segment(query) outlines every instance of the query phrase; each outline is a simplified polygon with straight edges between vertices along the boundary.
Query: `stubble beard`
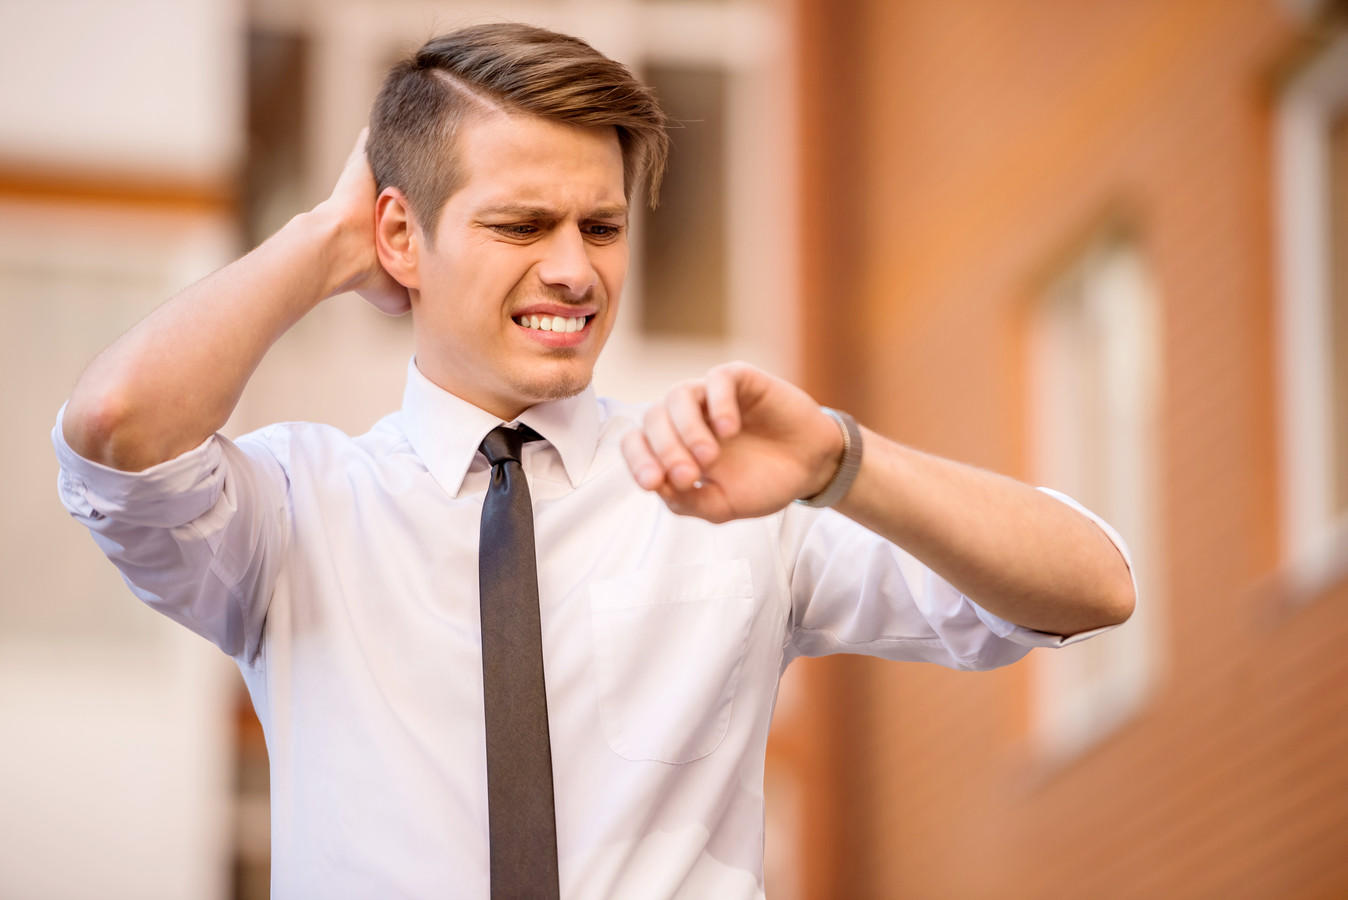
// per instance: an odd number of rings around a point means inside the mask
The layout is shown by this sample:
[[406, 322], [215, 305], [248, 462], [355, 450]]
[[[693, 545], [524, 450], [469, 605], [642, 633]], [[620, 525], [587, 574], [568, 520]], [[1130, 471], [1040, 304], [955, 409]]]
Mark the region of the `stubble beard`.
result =
[[[593, 380], [593, 364], [583, 372], [572, 370], [571, 366], [566, 366], [559, 373], [531, 374], [521, 373], [515, 380], [515, 387], [519, 395], [531, 398], [536, 403], [540, 403], [566, 399], [581, 393], [589, 387]], [[573, 349], [554, 351], [554, 358], [572, 360], [578, 355]]]

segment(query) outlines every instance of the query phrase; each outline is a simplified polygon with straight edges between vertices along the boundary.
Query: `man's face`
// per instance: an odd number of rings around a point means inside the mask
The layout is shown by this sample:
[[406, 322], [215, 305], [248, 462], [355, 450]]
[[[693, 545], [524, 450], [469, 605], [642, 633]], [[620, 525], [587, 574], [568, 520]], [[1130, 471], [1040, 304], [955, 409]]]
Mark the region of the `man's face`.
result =
[[616, 133], [612, 128], [580, 128], [525, 115], [491, 114], [468, 123], [459, 133], [458, 155], [466, 174], [463, 186], [446, 201], [433, 242], [422, 240], [413, 303], [417, 366], [432, 382], [507, 421], [537, 402], [571, 396], [588, 386], [599, 354], [613, 326], [628, 264], [627, 205], [623, 188], [623, 161]]

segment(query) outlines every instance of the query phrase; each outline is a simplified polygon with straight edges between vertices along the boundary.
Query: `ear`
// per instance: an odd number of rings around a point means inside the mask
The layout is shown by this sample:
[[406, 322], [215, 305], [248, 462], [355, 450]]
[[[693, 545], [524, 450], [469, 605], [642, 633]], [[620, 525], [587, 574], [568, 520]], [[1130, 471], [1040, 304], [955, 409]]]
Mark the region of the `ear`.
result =
[[408, 289], [419, 290], [420, 286], [418, 266], [422, 235], [416, 224], [409, 205], [399, 189], [387, 186], [380, 194], [375, 204], [375, 244], [380, 263], [390, 276]]

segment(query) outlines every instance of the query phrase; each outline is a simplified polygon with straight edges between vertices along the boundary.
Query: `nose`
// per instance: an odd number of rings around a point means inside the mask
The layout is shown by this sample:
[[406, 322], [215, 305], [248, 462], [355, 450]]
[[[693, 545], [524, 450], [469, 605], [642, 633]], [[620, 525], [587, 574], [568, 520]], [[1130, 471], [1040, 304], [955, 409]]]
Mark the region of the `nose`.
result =
[[577, 300], [586, 295], [598, 280], [598, 275], [590, 256], [590, 247], [578, 231], [570, 229], [559, 229], [557, 233], [550, 236], [545, 245], [545, 254], [539, 265], [539, 276], [544, 283], [564, 290]]

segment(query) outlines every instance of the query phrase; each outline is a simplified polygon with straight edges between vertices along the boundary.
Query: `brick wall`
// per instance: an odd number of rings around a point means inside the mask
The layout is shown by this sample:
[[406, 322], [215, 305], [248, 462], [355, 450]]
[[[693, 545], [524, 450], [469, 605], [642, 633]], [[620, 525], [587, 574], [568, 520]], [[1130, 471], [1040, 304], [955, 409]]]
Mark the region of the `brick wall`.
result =
[[1160, 688], [1138, 717], [1070, 764], [1049, 769], [1029, 745], [1029, 664], [978, 675], [868, 661], [821, 669], [829, 753], [815, 760], [816, 843], [827, 848], [810, 883], [810, 896], [935, 898], [1182, 897], [1321, 898], [1348, 896], [1348, 655], [1348, 586], [1293, 603], [1279, 585], [1273, 337], [1274, 295], [1270, 121], [1280, 78], [1298, 54], [1303, 31], [1276, 0], [1004, 0], [954, 4], [935, 0], [801, 0], [803, 282], [807, 377], [817, 394], [850, 406], [877, 429], [919, 447], [1016, 475], [1027, 476], [1025, 311], [1057, 268], [1106, 224], [1124, 224], [1136, 237], [1160, 290], [1164, 381], [1160, 456], [1165, 640]]

